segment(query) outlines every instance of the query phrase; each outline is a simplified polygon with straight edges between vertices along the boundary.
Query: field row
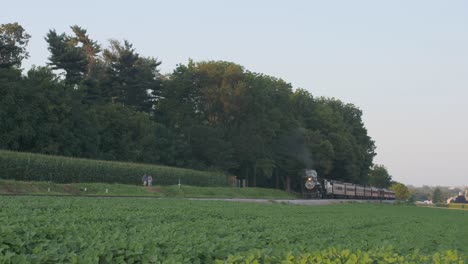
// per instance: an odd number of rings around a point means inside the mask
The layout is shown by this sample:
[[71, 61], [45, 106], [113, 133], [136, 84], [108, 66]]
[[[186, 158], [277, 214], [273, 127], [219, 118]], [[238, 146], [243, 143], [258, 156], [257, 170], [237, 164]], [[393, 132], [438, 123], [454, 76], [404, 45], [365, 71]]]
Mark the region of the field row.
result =
[[466, 241], [468, 230], [463, 222], [467, 215], [465, 211], [440, 210], [403, 206], [372, 204], [355, 204], [311, 207], [276, 204], [265, 205], [221, 202], [217, 201], [197, 201], [162, 199], [62, 198], [37, 197], [33, 199], [26, 197], [0, 197], [0, 263], [56, 263], [60, 262], [83, 263], [256, 263], [253, 261], [276, 263], [319, 263], [326, 260], [354, 263], [401, 263], [407, 261], [414, 263], [425, 263], [439, 260], [443, 263], [453, 263], [467, 261], [468, 245]]

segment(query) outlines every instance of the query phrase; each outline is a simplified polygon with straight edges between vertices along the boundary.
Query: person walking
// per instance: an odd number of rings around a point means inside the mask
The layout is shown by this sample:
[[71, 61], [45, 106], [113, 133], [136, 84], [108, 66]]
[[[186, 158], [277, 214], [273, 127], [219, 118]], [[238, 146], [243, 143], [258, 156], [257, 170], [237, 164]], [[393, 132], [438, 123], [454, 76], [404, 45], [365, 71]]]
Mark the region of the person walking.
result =
[[152, 186], [153, 179], [151, 175], [149, 175], [148, 178], [148, 186]]
[[148, 182], [148, 175], [147, 177], [146, 172], [143, 176], [142, 180], [143, 182], [143, 186], [147, 186]]

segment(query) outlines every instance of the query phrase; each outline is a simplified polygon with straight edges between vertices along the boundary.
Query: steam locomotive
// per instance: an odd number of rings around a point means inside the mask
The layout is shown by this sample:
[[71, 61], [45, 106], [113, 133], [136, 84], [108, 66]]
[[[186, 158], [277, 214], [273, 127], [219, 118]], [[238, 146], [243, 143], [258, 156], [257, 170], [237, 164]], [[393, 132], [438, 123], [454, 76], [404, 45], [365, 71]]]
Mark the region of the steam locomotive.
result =
[[342, 199], [366, 199], [389, 200], [395, 200], [395, 193], [390, 190], [372, 187], [367, 187], [355, 184], [323, 179], [319, 179], [316, 170], [304, 170], [303, 176], [304, 184], [302, 185], [302, 193], [304, 198], [315, 198], [322, 199], [320, 198], [335, 199], [333, 198]]

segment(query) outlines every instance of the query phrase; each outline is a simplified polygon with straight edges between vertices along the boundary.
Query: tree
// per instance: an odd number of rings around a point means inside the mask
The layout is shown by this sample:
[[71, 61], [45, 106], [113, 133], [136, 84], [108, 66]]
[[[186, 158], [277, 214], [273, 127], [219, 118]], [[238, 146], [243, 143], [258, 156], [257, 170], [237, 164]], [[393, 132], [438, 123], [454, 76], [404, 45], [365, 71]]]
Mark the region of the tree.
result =
[[70, 27], [76, 36], [70, 37], [70, 44], [76, 46], [81, 43], [81, 48], [87, 60], [87, 70], [86, 74], [89, 76], [91, 75], [97, 63], [97, 55], [101, 52], [100, 46], [97, 42], [90, 39], [87, 33], [87, 30], [80, 27], [76, 25]]
[[26, 51], [26, 47], [30, 38], [30, 35], [26, 33], [23, 27], [17, 23], [10, 23], [6, 24], [0, 24], [0, 68], [20, 67], [22, 60], [28, 58], [29, 56], [28, 52]]
[[306, 136], [307, 130], [303, 128], [298, 128], [290, 131], [284, 132], [274, 145], [274, 155], [278, 176], [282, 183], [285, 190], [290, 191], [293, 187], [298, 185], [301, 181], [301, 176], [300, 172], [306, 168], [310, 168], [312, 165], [312, 161], [310, 151], [307, 145], [307, 141]]
[[65, 79], [67, 84], [78, 84], [83, 80], [89, 79], [94, 73], [96, 66], [99, 62], [98, 55], [101, 51], [100, 46], [97, 42], [92, 40], [87, 33], [87, 30], [75, 25], [71, 27], [74, 34], [72, 35], [68, 35], [64, 33], [59, 34], [54, 30], [50, 30], [45, 39], [50, 44], [48, 48], [51, 54], [49, 58], [52, 69], [65, 71], [66, 75]]
[[237, 167], [236, 161], [234, 160], [233, 153], [233, 149], [230, 141], [225, 138], [226, 131], [219, 127], [212, 127], [205, 125], [197, 125], [192, 128], [191, 140], [190, 144], [192, 152], [196, 159], [202, 161], [206, 169], [207, 167], [219, 169], [225, 171]]
[[76, 41], [64, 33], [59, 34], [54, 30], [50, 30], [45, 39], [50, 46], [48, 48], [51, 54], [49, 58], [49, 65], [51, 65], [53, 70], [61, 70], [65, 71], [65, 82], [68, 84], [78, 84], [83, 78], [86, 72], [87, 66], [87, 58], [82, 48], [78, 46]]
[[368, 135], [362, 120], [362, 111], [352, 104], [346, 104], [337, 99], [331, 98], [318, 98], [317, 101], [316, 113], [319, 118], [316, 122], [320, 125], [323, 132], [330, 135], [330, 139], [334, 147], [335, 153], [335, 162], [334, 167], [331, 173], [332, 178], [344, 180], [362, 184], [368, 183], [368, 176], [372, 163], [373, 158], [375, 155], [375, 146], [373, 141]]
[[300, 125], [312, 133], [311, 140], [313, 143], [311, 146], [314, 166], [322, 177], [331, 179], [363, 184], [368, 184], [368, 174], [375, 152], [375, 147], [374, 143], [368, 135], [366, 130], [362, 121], [362, 110], [351, 104], [346, 104], [334, 98], [314, 98], [311, 94], [304, 90], [298, 89], [291, 97], [291, 110], [294, 114], [293, 117]]
[[395, 196], [397, 200], [402, 200], [404, 201], [410, 198], [411, 195], [409, 190], [405, 185], [401, 183], [398, 183], [391, 186], [390, 189], [391, 190], [395, 192]]
[[201, 169], [221, 170], [247, 180], [249, 186], [274, 187], [300, 191], [302, 183], [301, 172], [307, 168], [316, 170], [322, 178], [365, 184], [370, 181], [377, 187], [387, 187], [391, 178], [384, 166], [375, 166], [369, 174], [376, 148], [362, 121], [362, 111], [355, 106], [333, 98], [317, 98], [302, 88], [294, 91], [292, 85], [278, 78], [249, 71], [235, 63], [223, 61], [190, 62], [186, 65], [178, 65], [174, 72], [165, 76], [160, 75], [158, 68], [161, 63], [154, 58], [141, 56], [128, 41], [111, 41], [109, 47], [101, 52], [101, 46], [89, 37], [87, 30], [73, 25], [70, 34], [50, 30], [46, 37], [50, 54], [48, 67], [34, 67], [25, 77], [18, 67], [27, 54], [24, 48], [29, 37], [20, 26], [16, 26], [13, 34], [7, 34], [2, 24], [1, 38], [0, 102], [0, 148], [73, 156], [155, 163]]
[[[0, 149], [22, 150], [22, 143], [29, 142], [33, 136], [34, 132], [33, 126], [28, 121], [31, 112], [27, 110], [30, 106], [29, 101], [24, 99], [34, 97], [27, 89], [20, 70], [15, 68], [0, 68]], [[19, 107], [18, 102], [23, 101], [22, 107]]]
[[102, 81], [103, 85], [102, 90], [108, 98], [112, 98], [113, 102], [121, 103], [126, 106], [132, 107], [139, 111], [150, 112], [152, 108], [154, 101], [150, 94], [157, 95], [160, 88], [159, 72], [157, 67], [162, 63], [153, 58], [146, 58], [139, 55], [128, 41], [124, 41], [123, 44], [116, 40], [111, 40], [111, 44], [110, 48], [104, 50], [103, 54], [105, 66], [105, 76]]
[[387, 188], [391, 185], [391, 181], [392, 177], [391, 176], [384, 165], [374, 165], [369, 173], [369, 185], [376, 187], [383, 188]]
[[444, 202], [444, 199], [443, 198], [441, 189], [438, 187], [436, 187], [433, 192], [432, 195], [432, 202], [435, 203], [439, 203]]
[[100, 158], [108, 160], [116, 160], [142, 162], [155, 163], [159, 163], [161, 156], [166, 155], [159, 148], [160, 144], [167, 139], [161, 134], [156, 134], [160, 128], [156, 122], [152, 122], [149, 115], [146, 113], [138, 112], [130, 108], [117, 104], [108, 103], [103, 105], [97, 106], [93, 109], [96, 124], [95, 125], [99, 135], [99, 140]]

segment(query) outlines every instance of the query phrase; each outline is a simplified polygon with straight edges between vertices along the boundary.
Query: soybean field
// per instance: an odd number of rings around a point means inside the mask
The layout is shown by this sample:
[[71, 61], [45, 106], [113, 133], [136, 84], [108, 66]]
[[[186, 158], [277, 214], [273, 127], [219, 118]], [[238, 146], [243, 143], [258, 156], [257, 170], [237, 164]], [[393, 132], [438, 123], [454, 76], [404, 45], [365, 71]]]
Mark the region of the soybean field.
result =
[[0, 198], [0, 263], [406, 263], [466, 263], [468, 253], [468, 212], [442, 209], [419, 208], [412, 206], [373, 204], [347, 204], [315, 207], [278, 204], [251, 204], [216, 201], [194, 201], [179, 199], [66, 197], [59, 198], [43, 197], [4, 197]]

